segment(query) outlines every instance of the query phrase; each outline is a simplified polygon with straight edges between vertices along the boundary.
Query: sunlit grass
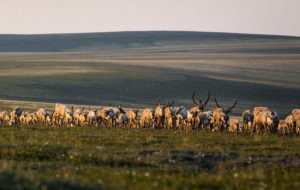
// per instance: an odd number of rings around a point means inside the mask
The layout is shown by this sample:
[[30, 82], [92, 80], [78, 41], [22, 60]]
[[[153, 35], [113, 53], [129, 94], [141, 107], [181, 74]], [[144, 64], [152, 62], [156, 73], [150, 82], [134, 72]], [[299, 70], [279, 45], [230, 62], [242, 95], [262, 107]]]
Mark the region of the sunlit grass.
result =
[[123, 188], [142, 189], [164, 188], [168, 189], [175, 188], [189, 189], [194, 188], [214, 188], [227, 189], [235, 188], [250, 189], [262, 187], [279, 189], [286, 188], [299, 188], [300, 156], [300, 138], [293, 136], [280, 136], [276, 135], [258, 136], [252, 136], [245, 134], [217, 133], [186, 131], [175, 131], [144, 129], [118, 129], [87, 127], [47, 127], [32, 126], [28, 127], [0, 127], [0, 184], [4, 187], [17, 187], [40, 188], [44, 185], [50, 188], [60, 187], [71, 188], [109, 188], [118, 189]]

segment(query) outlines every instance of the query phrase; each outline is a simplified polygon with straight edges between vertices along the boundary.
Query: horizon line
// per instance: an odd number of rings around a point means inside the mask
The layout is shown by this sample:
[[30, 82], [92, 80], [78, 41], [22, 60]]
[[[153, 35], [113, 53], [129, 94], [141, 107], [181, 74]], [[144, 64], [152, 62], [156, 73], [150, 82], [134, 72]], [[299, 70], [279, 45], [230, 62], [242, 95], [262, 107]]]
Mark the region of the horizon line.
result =
[[74, 34], [90, 34], [109, 33], [117, 33], [136, 32], [184, 32], [203, 33], [215, 33], [232, 34], [251, 35], [271, 36], [273, 36], [290, 37], [295, 38], [300, 38], [300, 36], [292, 35], [274, 34], [256, 33], [247, 33], [233, 32], [229, 32], [211, 31], [203, 31], [185, 30], [123, 30], [125, 31], [120, 30], [120, 31], [102, 31], [78, 32], [66, 32], [48, 33], [0, 33], [0, 35], [22, 35], [26, 36], [41, 35], [55, 35]]

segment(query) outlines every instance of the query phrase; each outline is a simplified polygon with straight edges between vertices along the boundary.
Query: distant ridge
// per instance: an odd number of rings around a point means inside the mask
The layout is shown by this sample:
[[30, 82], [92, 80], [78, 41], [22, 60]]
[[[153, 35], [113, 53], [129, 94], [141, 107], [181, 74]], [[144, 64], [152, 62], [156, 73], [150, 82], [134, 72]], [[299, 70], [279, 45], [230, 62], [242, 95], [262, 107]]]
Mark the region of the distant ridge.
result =
[[[300, 37], [286, 36], [269, 35], [247, 34], [227, 33], [203, 32], [173, 31], [134, 31], [132, 32], [115, 32], [93, 33], [49, 34], [18, 35], [12, 34], [4, 34], [0, 35], [0, 52], [58, 52], [81, 51], [92, 51], [115, 50], [142, 47], [178, 46], [179, 45], [192, 46], [190, 45], [209, 44], [238, 43], [273, 41], [289, 40], [287, 41], [300, 40]], [[300, 48], [290, 50], [293, 52], [299, 52]]]

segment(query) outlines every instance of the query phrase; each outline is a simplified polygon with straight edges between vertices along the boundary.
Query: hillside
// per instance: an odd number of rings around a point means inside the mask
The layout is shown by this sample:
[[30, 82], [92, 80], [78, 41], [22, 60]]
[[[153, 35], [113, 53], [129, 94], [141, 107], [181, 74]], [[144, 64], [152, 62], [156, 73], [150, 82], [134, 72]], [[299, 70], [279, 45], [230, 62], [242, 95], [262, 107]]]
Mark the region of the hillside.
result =
[[[147, 32], [118, 32], [96, 33], [61, 34], [26, 35], [0, 35], [0, 52], [54, 52], [77, 51], [97, 51], [118, 50], [118, 51], [130, 48], [137, 48], [175, 46], [215, 45], [217, 45], [213, 48], [192, 50], [198, 52], [213, 52], [217, 53], [224, 52], [241, 52], [262, 53], [261, 48], [257, 47], [255, 48], [246, 46], [245, 48], [233, 49], [224, 49], [217, 47], [226, 44], [236, 45], [254, 43], [263, 44], [269, 44], [268, 47], [264, 48], [263, 52], [270, 53], [274, 52], [281, 53], [300, 53], [300, 38], [298, 37], [263, 35], [244, 34], [224, 33], [202, 32], [191, 32], [169, 31], [151, 31]], [[274, 42], [276, 43], [281, 42], [288, 43], [292, 43], [290, 48], [283, 48], [279, 46], [274, 46]], [[182, 49], [179, 51], [190, 52], [190, 50]], [[297, 46], [294, 46], [296, 42]]]
[[239, 116], [243, 110], [259, 106], [266, 106], [279, 112], [281, 117], [288, 115], [292, 109], [300, 107], [300, 38], [293, 37], [239, 34], [192, 32], [116, 32], [114, 33], [31, 35], [0, 35], [0, 99], [7, 100], [19, 100], [37, 102], [79, 104], [104, 106], [121, 104], [125, 107], [154, 107], [156, 96], [163, 102], [171, 101], [174, 97], [176, 106], [181, 103], [187, 107], [193, 106], [191, 98], [193, 90], [197, 91], [196, 98], [204, 98], [209, 89], [212, 97], [206, 109], [212, 109], [216, 107], [213, 100], [215, 96], [223, 107], [230, 107], [236, 98], [239, 102], [232, 114]]

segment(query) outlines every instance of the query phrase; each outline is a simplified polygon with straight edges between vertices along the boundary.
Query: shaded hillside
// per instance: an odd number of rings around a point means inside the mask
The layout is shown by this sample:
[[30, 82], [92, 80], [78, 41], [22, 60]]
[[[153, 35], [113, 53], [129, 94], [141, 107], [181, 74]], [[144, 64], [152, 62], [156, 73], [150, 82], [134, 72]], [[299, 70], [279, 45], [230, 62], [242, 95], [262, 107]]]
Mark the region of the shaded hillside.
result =
[[[188, 108], [193, 106], [191, 95], [193, 91], [197, 90], [197, 97], [204, 98], [207, 91], [211, 90], [212, 100], [215, 96], [223, 107], [230, 107], [235, 99], [240, 99], [232, 114], [240, 115], [243, 110], [259, 106], [266, 106], [279, 112], [281, 119], [290, 114], [291, 110], [300, 106], [300, 38], [292, 37], [238, 34], [191, 32], [116, 32], [114, 33], [31, 35], [0, 35], [0, 95], [0, 99], [21, 100], [40, 102], [97, 105], [116, 105], [121, 104], [125, 107], [154, 107], [156, 96], [163, 102], [171, 101], [174, 97], [176, 105], [182, 104]], [[214, 101], [210, 101], [206, 109], [212, 109], [216, 107]]]
[[[253, 46], [249, 47], [249, 44], [255, 43], [262, 44], [268, 43], [267, 47], [264, 47], [263, 52], [268, 53], [300, 53], [300, 38], [284, 36], [262, 35], [223, 33], [202, 32], [156, 31], [150, 31], [148, 32], [118, 32], [96, 33], [63, 34], [26, 35], [0, 35], [0, 52], [53, 52], [76, 51], [96, 51], [119, 50], [131, 48], [139, 48], [173, 46], [191, 46], [212, 45], [214, 46], [207, 49], [198, 49], [197, 52], [222, 52], [259, 53], [263, 50], [257, 46], [254, 49]], [[225, 44], [230, 45], [232, 44], [240, 48], [236, 49], [227, 48], [225, 49], [218, 47]], [[281, 48], [277, 43], [292, 43], [289, 48]], [[183, 48], [179, 51], [191, 51]]]

